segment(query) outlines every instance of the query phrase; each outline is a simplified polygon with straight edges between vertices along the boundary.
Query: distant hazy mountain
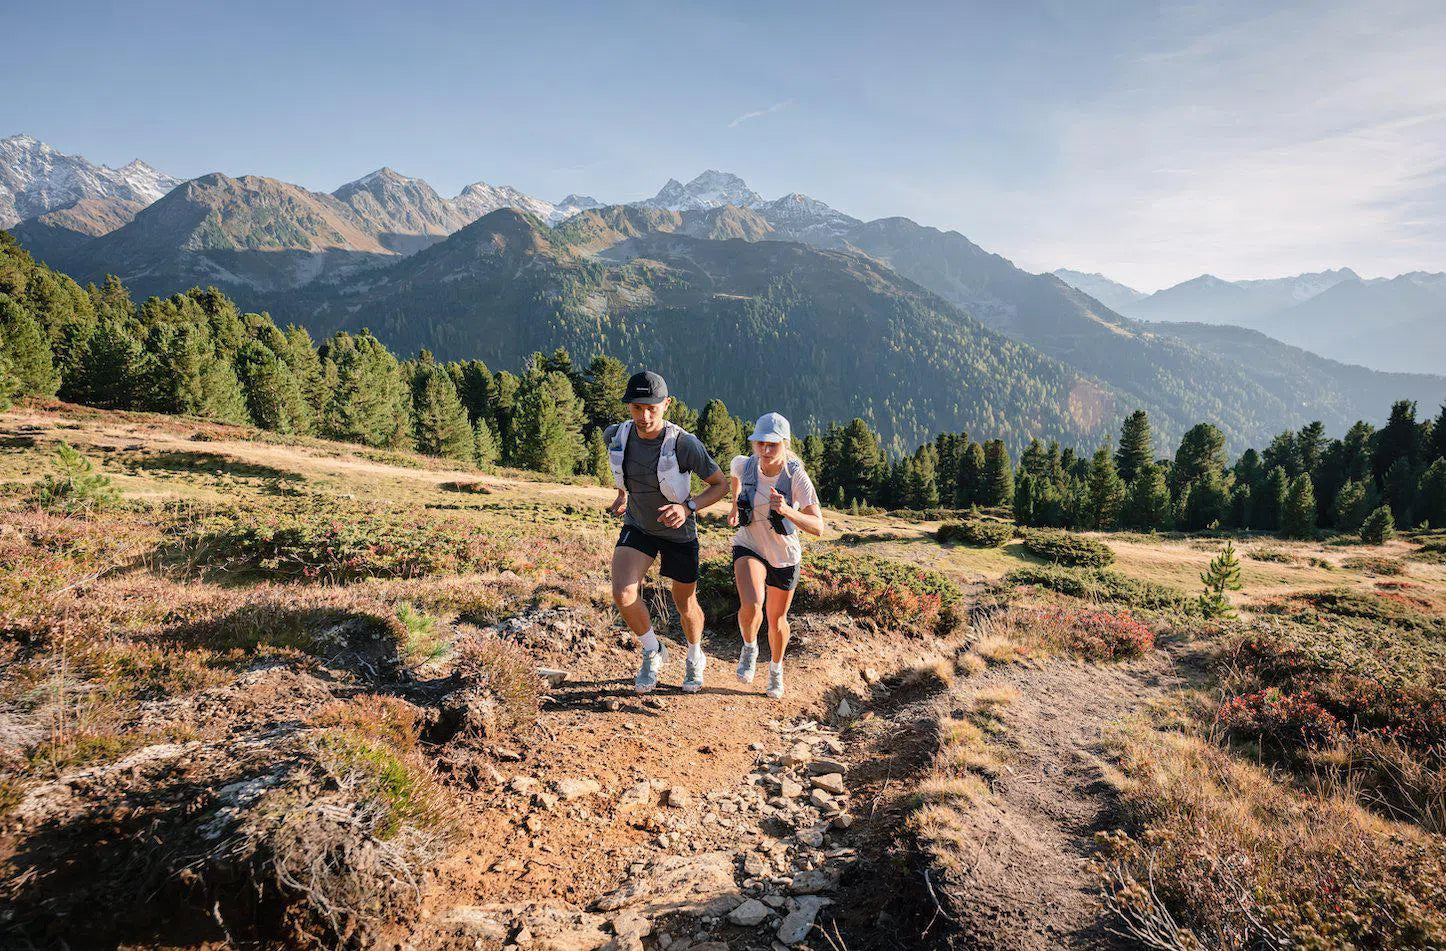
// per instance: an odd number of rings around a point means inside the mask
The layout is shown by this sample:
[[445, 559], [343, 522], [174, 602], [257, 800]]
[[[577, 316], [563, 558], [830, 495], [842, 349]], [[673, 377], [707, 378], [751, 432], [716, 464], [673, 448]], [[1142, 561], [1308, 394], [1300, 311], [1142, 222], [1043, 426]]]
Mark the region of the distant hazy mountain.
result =
[[1125, 307], [1125, 314], [1142, 319], [1168, 321], [1191, 321], [1237, 325], [1267, 330], [1269, 316], [1315, 296], [1342, 282], [1357, 282], [1361, 279], [1348, 268], [1327, 271], [1271, 280], [1225, 281], [1211, 275], [1205, 275], [1159, 291]]
[[[1274, 338], [1333, 359], [1388, 371], [1439, 373], [1446, 364], [1446, 274], [1415, 272], [1394, 278], [1362, 279], [1349, 267], [1277, 279], [1228, 282], [1206, 274], [1118, 307], [1121, 312], [1140, 319], [1236, 325], [1264, 332]], [[1070, 272], [1057, 272], [1064, 280], [1089, 293], [1091, 283]]]
[[87, 200], [144, 206], [179, 184], [178, 180], [136, 159], [119, 170], [95, 164], [78, 155], [66, 155], [26, 134], [0, 139], [0, 228], [7, 228], [25, 219], [40, 216]]
[[1132, 304], [1148, 296], [1143, 292], [1112, 280], [1099, 273], [1086, 273], [1063, 268], [1059, 268], [1052, 272], [1059, 279], [1085, 293], [1119, 313], [1127, 313], [1127, 308]]

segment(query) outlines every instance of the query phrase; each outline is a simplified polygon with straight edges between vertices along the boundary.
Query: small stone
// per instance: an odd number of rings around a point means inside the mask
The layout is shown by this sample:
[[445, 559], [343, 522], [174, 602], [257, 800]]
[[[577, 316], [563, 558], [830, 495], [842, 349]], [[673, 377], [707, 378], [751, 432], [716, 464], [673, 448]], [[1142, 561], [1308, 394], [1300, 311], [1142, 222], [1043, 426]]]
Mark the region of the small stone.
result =
[[874, 667], [865, 667], [862, 672], [862, 676], [866, 684], [872, 685], [878, 682], [880, 678], [879, 672]]
[[535, 778], [524, 776], [517, 776], [510, 781], [509, 786], [513, 792], [526, 795], [534, 791], [539, 786], [538, 782]]
[[833, 818], [831, 824], [833, 828], [840, 830], [846, 830], [852, 827], [854, 823], [854, 817], [850, 814], [845, 812]]
[[844, 773], [848, 768], [847, 764], [837, 760], [828, 758], [819, 758], [809, 763], [807, 768], [810, 775], [825, 775], [831, 773]]
[[832, 890], [837, 884], [837, 878], [822, 869], [810, 869], [797, 873], [793, 878], [789, 889], [796, 895], [812, 895], [822, 891]]
[[743, 866], [745, 874], [753, 878], [762, 878], [770, 874], [772, 870], [770, 864], [760, 852], [751, 852], [744, 855]]
[[774, 909], [780, 909], [786, 906], [787, 902], [787, 898], [782, 895], [774, 893], [768, 893], [763, 896], [762, 901]]
[[796, 798], [802, 795], [804, 790], [800, 784], [790, 779], [784, 779], [781, 785], [780, 793], [784, 798], [789, 799]]
[[637, 783], [621, 796], [618, 803], [619, 812], [626, 813], [644, 809], [652, 804], [652, 785], [645, 780]]
[[758, 900], [750, 898], [729, 913], [728, 919], [732, 924], [745, 927], [755, 927], [768, 918], [771, 912], [769, 907]]
[[565, 670], [542, 667], [538, 667], [537, 670], [538, 677], [550, 687], [555, 688], [560, 686], [568, 679], [569, 673]]
[[801, 830], [796, 834], [796, 838], [799, 843], [812, 848], [821, 848], [824, 842], [824, 833], [822, 829], [818, 828], [808, 828], [810, 829]]
[[840, 701], [837, 710], [838, 717], [843, 718], [848, 718], [854, 716], [856, 712], [854, 707], [847, 698]]
[[812, 777], [811, 784], [814, 788], [823, 790], [833, 795], [840, 795], [846, 792], [846, 788], [842, 775], [838, 773], [831, 773]]
[[687, 808], [692, 802], [692, 794], [686, 787], [678, 786], [674, 786], [668, 789], [665, 799], [667, 806], [678, 809]]
[[833, 799], [828, 793], [820, 789], [813, 789], [810, 794], [809, 799], [812, 804], [821, 810], [827, 809], [833, 805]]
[[609, 698], [603, 702], [603, 709], [609, 712], [619, 712], [622, 708], [622, 702], [615, 698]]
[[560, 798], [557, 795], [546, 792], [540, 792], [535, 797], [536, 804], [546, 810], [550, 810], [556, 807]]
[[779, 759], [784, 766], [793, 766], [807, 763], [812, 757], [812, 751], [808, 744], [800, 742], [796, 744]]
[[555, 787], [559, 795], [565, 800], [569, 801], [598, 793], [601, 789], [601, 785], [595, 780], [589, 779], [565, 778], [556, 782]]

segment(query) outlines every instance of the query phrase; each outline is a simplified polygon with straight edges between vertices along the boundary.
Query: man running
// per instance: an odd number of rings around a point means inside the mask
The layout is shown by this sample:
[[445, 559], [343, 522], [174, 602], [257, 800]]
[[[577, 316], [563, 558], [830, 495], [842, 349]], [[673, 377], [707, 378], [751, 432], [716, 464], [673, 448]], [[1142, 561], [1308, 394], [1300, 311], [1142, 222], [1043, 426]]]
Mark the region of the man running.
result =
[[[638, 694], [654, 690], [669, 653], [655, 635], [646, 606], [641, 599], [641, 582], [656, 557], [661, 556], [660, 573], [669, 580], [688, 646], [682, 691], [692, 693], [701, 690], [706, 659], [700, 642], [705, 618], [695, 595], [700, 561], [695, 512], [720, 500], [728, 491], [725, 476], [698, 438], [664, 419], [670, 401], [665, 380], [655, 372], [641, 371], [630, 378], [622, 401], [627, 404], [632, 419], [610, 427], [604, 433], [617, 496], [608, 511], [625, 518], [612, 558], [612, 593], [619, 612], [641, 645], [642, 661], [634, 683]], [[698, 496], [692, 496], [690, 474], [696, 475], [708, 485]]]

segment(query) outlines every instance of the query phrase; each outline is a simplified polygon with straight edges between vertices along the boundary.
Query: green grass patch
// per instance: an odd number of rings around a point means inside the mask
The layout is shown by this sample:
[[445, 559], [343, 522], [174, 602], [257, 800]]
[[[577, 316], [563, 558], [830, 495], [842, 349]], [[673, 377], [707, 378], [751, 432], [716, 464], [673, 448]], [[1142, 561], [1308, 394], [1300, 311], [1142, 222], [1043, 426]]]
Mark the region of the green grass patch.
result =
[[1049, 529], [1025, 529], [1020, 532], [1024, 548], [1028, 553], [1053, 563], [1070, 567], [1105, 567], [1115, 560], [1114, 552], [1104, 543], [1059, 530]]
[[1129, 577], [1113, 570], [1101, 568], [1074, 568], [1030, 565], [1016, 569], [1006, 574], [1003, 580], [1005, 584], [1017, 586], [1035, 586], [1092, 602], [1116, 604], [1142, 610], [1171, 611], [1190, 614], [1199, 613], [1195, 598], [1175, 588]]
[[995, 548], [1002, 546], [1014, 535], [1015, 527], [1012, 523], [999, 522], [980, 519], [972, 519], [963, 521], [943, 523], [934, 535], [940, 543], [961, 543], [972, 547]]

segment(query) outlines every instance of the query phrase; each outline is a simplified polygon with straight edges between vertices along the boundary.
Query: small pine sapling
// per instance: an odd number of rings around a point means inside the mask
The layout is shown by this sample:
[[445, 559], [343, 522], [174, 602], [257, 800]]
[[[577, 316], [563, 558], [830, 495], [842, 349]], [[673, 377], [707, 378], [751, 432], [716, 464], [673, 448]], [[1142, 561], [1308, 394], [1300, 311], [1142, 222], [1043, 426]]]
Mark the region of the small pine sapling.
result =
[[1231, 541], [1227, 540], [1225, 547], [1219, 555], [1211, 561], [1206, 571], [1200, 575], [1205, 588], [1199, 599], [1200, 610], [1207, 619], [1224, 618], [1234, 618], [1236, 611], [1225, 595], [1225, 590], [1241, 590], [1241, 566]]

